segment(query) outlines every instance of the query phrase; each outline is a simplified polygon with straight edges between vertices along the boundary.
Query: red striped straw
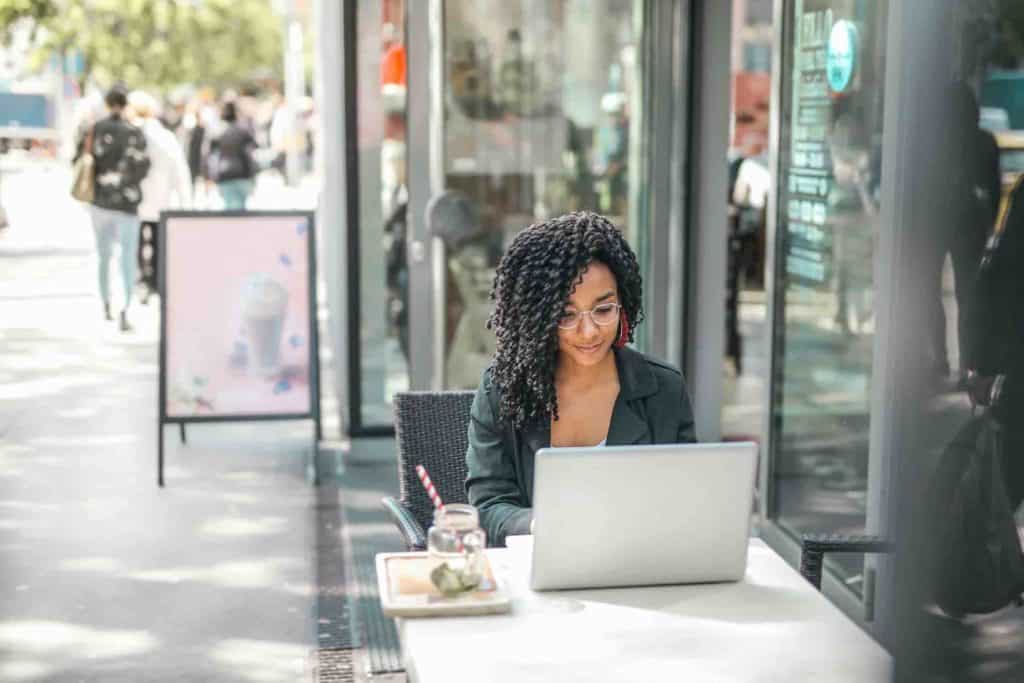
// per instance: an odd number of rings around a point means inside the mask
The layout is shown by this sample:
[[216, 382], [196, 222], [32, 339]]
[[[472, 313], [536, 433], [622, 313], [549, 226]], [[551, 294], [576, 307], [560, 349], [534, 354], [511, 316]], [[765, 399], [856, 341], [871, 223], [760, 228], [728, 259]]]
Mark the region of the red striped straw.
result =
[[436, 509], [444, 509], [444, 505], [431, 480], [425, 468], [421, 465], [417, 465], [415, 469], [423, 486]]

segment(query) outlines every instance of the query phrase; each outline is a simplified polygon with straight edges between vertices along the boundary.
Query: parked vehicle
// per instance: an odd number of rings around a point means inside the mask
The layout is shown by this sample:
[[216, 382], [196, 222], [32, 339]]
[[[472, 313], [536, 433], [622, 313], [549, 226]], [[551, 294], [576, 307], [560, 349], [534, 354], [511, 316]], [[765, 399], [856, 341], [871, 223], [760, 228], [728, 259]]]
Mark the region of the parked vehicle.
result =
[[41, 150], [48, 153], [55, 152], [59, 136], [56, 124], [56, 116], [55, 105], [51, 96], [39, 93], [0, 92], [0, 154], [19, 149], [26, 151]]

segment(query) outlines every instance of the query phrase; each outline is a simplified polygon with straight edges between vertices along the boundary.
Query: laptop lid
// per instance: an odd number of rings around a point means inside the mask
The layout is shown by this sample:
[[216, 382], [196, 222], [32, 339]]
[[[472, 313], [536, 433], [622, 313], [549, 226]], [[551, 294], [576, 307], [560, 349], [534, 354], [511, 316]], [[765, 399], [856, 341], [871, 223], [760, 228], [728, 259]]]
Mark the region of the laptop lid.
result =
[[540, 449], [536, 455], [534, 495], [534, 534], [531, 587], [536, 590], [633, 586], [741, 580], [745, 573], [758, 445], [748, 442], [656, 445]]

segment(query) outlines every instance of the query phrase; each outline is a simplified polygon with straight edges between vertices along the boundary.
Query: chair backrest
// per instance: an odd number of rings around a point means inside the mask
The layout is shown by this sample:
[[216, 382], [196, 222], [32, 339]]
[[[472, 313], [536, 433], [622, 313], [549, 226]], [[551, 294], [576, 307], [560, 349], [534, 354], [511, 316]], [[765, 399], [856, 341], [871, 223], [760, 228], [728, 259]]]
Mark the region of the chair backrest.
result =
[[403, 392], [396, 394], [394, 402], [396, 432], [399, 455], [400, 498], [426, 530], [433, 522], [433, 505], [421, 484], [415, 469], [420, 463], [425, 467], [443, 503], [466, 503], [465, 481], [467, 472], [465, 458], [468, 446], [468, 428], [474, 391], [447, 391], [443, 392]]

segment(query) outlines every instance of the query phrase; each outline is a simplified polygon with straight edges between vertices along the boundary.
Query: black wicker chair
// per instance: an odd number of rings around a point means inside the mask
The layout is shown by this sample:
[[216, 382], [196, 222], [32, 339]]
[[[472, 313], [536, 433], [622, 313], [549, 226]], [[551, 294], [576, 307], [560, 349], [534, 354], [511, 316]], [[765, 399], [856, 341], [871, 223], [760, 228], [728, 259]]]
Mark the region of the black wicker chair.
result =
[[829, 553], [888, 553], [892, 551], [892, 543], [879, 536], [864, 535], [856, 536], [848, 536], [832, 534], [804, 534], [802, 538], [800, 572], [816, 589], [820, 591], [824, 561], [824, 554]]
[[432, 523], [434, 507], [418, 479], [415, 466], [423, 464], [444, 504], [468, 502], [465, 491], [466, 468], [465, 457], [468, 445], [468, 428], [474, 391], [449, 391], [445, 392], [404, 392], [396, 394], [394, 402], [400, 484], [400, 500], [386, 496], [382, 501], [410, 551], [426, 549], [426, 531]]

